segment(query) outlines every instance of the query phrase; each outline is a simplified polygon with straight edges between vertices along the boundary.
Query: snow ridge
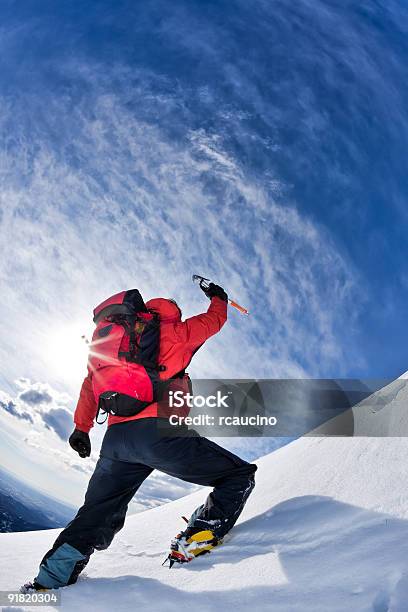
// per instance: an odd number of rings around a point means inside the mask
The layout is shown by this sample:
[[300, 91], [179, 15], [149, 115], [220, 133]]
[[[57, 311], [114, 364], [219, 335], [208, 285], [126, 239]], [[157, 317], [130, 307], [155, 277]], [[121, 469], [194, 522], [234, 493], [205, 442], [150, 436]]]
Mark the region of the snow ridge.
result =
[[[202, 490], [175, 501], [130, 517], [109, 550], [95, 554], [87, 568], [87, 576], [83, 576], [76, 585], [62, 590], [62, 611], [68, 612], [80, 609], [125, 611], [139, 609], [180, 611], [191, 607], [199, 611], [221, 609], [246, 610], [250, 608], [280, 612], [406, 612], [408, 599], [408, 495], [406, 485], [408, 478], [408, 440], [402, 437], [326, 438], [309, 437], [300, 439], [259, 460], [255, 488], [238, 523], [222, 547], [188, 565], [169, 569], [160, 565], [167, 554], [170, 540], [184, 524], [180, 515], [189, 515], [202, 501], [208, 491]], [[1, 534], [0, 541], [4, 557], [0, 589], [13, 589], [34, 576], [39, 560], [56, 537], [57, 529], [40, 532]], [[399, 391], [390, 402], [400, 402], [395, 410], [403, 410], [404, 391]]]

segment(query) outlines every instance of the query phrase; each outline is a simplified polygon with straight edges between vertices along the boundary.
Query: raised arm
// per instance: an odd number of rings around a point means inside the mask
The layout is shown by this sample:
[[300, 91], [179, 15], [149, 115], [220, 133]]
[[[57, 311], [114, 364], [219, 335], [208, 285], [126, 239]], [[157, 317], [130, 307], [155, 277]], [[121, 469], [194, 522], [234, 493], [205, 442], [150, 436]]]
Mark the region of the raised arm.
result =
[[219, 297], [212, 297], [208, 311], [185, 320], [183, 324], [183, 330], [185, 337], [185, 342], [192, 347], [197, 347], [204, 343], [210, 337], [220, 331], [227, 319], [227, 302], [223, 299]]

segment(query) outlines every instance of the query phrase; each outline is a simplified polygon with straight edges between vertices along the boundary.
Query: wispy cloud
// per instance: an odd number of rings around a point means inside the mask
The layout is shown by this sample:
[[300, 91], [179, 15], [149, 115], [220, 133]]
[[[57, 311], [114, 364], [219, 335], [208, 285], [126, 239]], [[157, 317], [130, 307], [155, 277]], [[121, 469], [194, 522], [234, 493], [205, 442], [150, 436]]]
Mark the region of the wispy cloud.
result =
[[[0, 269], [10, 298], [2, 304], [2, 337], [3, 377], [22, 375], [44, 380], [44, 372], [64, 387], [64, 374], [56, 371], [46, 349], [48, 337], [74, 320], [87, 325], [93, 305], [112, 292], [137, 285], [147, 297], [166, 295], [177, 298], [187, 316], [204, 309], [207, 302], [190, 283], [190, 273], [194, 271], [213, 277], [250, 308], [252, 316], [246, 321], [231, 313], [231, 323], [214, 343], [211, 356], [205, 350], [197, 358], [194, 372], [205, 375], [258, 376], [316, 374], [330, 367], [342, 367], [346, 348], [338, 332], [358, 289], [352, 267], [323, 228], [299, 212], [294, 204], [278, 204], [271, 189], [249, 174], [223, 143], [223, 137], [191, 128], [180, 141], [171, 140], [159, 121], [156, 126], [139, 116], [138, 109], [149, 101], [158, 114], [172, 102], [140, 84], [129, 84], [129, 74], [118, 68], [110, 75], [115, 79], [117, 92], [106, 91], [106, 77], [98, 67], [66, 66], [67, 74], [74, 69], [92, 94], [76, 100], [49, 92], [10, 106], [5, 99], [0, 100], [2, 129], [9, 132], [11, 123], [19, 125], [17, 140], [3, 151], [2, 224], [3, 256]], [[72, 390], [78, 387], [80, 377], [65, 373]], [[239, 129], [239, 116], [232, 118], [235, 130]], [[48, 113], [40, 112], [46, 104]]]

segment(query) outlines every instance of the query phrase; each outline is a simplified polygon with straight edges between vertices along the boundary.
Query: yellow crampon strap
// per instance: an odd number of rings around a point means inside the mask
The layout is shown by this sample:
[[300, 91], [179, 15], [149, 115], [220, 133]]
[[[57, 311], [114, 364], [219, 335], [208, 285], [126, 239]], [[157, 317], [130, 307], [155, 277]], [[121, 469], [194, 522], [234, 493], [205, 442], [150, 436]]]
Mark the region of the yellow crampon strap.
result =
[[187, 539], [188, 548], [188, 552], [196, 557], [206, 552], [209, 552], [220, 543], [215, 537], [212, 531], [208, 530], [198, 532]]
[[206, 531], [201, 531], [194, 534], [189, 538], [185, 541], [189, 544], [193, 542], [203, 542], [207, 541], [212, 540], [214, 539], [214, 535], [212, 531], [208, 530], [204, 530]]

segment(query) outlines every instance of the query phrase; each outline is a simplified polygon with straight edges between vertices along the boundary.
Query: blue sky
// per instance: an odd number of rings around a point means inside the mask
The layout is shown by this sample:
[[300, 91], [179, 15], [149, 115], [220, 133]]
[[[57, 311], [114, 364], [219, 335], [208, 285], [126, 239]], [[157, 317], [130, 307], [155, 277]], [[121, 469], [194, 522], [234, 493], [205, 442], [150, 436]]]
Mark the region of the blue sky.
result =
[[[233, 313], [225, 330], [198, 354], [190, 372], [196, 376], [251, 377], [296, 376], [395, 377], [407, 369], [407, 182], [406, 162], [408, 89], [406, 76], [408, 11], [401, 2], [324, 2], [242, 1], [53, 2], [3, 1], [0, 10], [0, 136], [1, 275], [4, 297], [1, 303], [0, 389], [11, 442], [29, 423], [40, 443], [52, 435], [57, 448], [75, 403], [86, 359], [77, 339], [90, 332], [92, 307], [114, 291], [137, 286], [147, 298], [163, 295], [176, 298], [186, 316], [202, 311], [207, 302], [189, 280], [193, 272], [212, 277], [252, 311], [248, 320]], [[50, 401], [26, 402], [30, 390], [49, 395]]]

